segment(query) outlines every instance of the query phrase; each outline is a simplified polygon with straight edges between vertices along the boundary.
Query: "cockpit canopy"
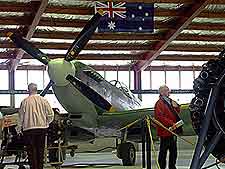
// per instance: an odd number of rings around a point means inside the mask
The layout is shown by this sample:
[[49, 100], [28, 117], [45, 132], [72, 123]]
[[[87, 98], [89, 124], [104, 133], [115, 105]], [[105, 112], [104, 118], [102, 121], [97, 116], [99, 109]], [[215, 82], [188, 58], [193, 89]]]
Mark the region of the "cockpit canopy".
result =
[[110, 82], [111, 84], [119, 89], [126, 95], [132, 99], [132, 98], [136, 98], [135, 97], [133, 94], [124, 83], [117, 80], [111, 80]]

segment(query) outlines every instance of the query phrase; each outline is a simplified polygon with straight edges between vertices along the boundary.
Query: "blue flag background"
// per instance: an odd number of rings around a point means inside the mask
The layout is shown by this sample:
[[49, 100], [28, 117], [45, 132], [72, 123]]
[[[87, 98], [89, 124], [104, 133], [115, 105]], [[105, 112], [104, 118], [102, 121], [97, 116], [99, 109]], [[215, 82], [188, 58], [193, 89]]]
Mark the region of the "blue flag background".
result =
[[[98, 27], [98, 32], [153, 32], [154, 28], [154, 19], [153, 21], [154, 15], [154, 4], [146, 3], [125, 3], [126, 11], [125, 15], [127, 16], [125, 18], [119, 17], [121, 16], [116, 15], [113, 17], [109, 17], [108, 13], [101, 17], [100, 23]], [[107, 5], [107, 2], [103, 3]], [[97, 8], [96, 11], [98, 10]]]

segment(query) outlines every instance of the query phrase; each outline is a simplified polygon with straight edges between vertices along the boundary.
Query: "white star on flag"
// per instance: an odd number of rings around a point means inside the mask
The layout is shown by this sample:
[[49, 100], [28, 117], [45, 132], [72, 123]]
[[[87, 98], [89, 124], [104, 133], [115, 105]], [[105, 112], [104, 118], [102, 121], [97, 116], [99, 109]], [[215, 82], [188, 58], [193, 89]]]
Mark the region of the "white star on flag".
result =
[[115, 30], [113, 29], [117, 26], [115, 26], [115, 22], [111, 21], [112, 22], [108, 22], [108, 26], [110, 30]]

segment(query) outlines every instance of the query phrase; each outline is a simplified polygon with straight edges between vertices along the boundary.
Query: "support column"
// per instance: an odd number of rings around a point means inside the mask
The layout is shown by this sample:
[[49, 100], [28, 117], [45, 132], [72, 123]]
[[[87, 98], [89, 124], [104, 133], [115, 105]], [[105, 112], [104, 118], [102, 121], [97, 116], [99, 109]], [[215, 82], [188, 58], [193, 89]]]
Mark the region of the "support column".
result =
[[142, 95], [140, 93], [142, 88], [141, 85], [141, 71], [134, 71], [134, 90], [137, 90], [138, 92], [138, 97], [141, 101], [142, 99]]
[[13, 93], [15, 90], [15, 71], [13, 70], [9, 71], [8, 70], [9, 80], [9, 90], [11, 94], [10, 95], [10, 105], [11, 107], [15, 107], [15, 94]]

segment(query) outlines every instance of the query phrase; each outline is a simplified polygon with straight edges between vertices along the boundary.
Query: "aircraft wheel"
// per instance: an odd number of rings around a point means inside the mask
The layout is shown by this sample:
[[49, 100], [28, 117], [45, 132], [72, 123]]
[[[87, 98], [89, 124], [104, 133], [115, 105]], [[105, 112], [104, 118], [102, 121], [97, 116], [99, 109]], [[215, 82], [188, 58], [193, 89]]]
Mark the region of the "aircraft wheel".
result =
[[22, 165], [21, 166], [20, 165], [18, 169], [26, 169], [26, 167]]
[[135, 165], [136, 157], [136, 152], [135, 148], [133, 144], [129, 142], [125, 143], [123, 143], [118, 145], [117, 150], [117, 154], [118, 158], [122, 159], [123, 165], [126, 166], [133, 166]]

